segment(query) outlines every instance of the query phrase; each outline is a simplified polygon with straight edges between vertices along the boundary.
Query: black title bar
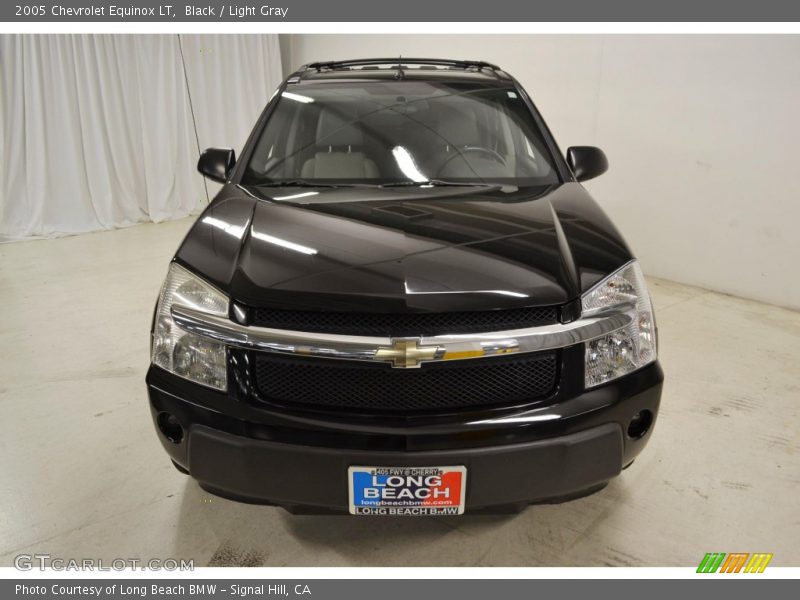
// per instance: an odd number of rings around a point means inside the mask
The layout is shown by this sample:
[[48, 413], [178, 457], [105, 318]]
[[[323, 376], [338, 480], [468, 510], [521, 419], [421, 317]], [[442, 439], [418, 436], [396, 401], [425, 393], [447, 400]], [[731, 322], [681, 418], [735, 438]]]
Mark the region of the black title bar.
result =
[[192, 1], [170, 0], [159, 2], [152, 0], [18, 0], [0, 3], [0, 21], [7, 22], [296, 22], [726, 22], [800, 22], [800, 3], [783, 0], [672, 0], [668, 2], [655, 2], [643, 0], [571, 0], [567, 2], [532, 0], [409, 0], [395, 1], [359, 0], [276, 0], [272, 3], [256, 1]]

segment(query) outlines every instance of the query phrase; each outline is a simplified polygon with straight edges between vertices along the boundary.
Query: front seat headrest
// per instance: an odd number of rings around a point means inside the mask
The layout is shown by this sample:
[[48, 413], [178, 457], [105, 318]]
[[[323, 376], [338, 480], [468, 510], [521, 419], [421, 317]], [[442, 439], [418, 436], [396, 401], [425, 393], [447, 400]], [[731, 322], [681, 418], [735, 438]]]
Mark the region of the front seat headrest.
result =
[[317, 145], [326, 147], [359, 146], [363, 144], [363, 135], [359, 127], [354, 121], [358, 118], [356, 114], [340, 107], [330, 107], [322, 110], [317, 125]]
[[438, 129], [438, 133], [449, 147], [461, 148], [474, 145], [480, 145], [481, 137], [475, 113], [470, 109], [453, 108], [446, 113], [440, 121]]

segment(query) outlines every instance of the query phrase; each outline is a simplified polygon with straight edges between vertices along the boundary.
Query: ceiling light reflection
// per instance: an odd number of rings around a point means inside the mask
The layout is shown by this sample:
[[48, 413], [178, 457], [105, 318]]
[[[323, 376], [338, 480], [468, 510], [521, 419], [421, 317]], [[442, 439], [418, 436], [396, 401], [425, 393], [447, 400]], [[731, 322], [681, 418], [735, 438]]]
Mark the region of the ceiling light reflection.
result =
[[469, 293], [492, 294], [502, 295], [519, 298], [529, 298], [528, 294], [506, 290], [452, 290], [430, 291], [416, 291], [410, 288], [407, 282], [405, 284], [405, 290], [406, 294], [413, 295], [447, 294], [460, 294]]
[[316, 191], [310, 191], [308, 192], [299, 193], [283, 196], [273, 196], [272, 199], [275, 200], [288, 200], [295, 199], [317, 195], [320, 193]]
[[308, 255], [315, 255], [319, 252], [316, 249], [305, 246], [263, 233], [251, 230], [251, 236], [255, 239], [280, 246], [284, 248]]
[[505, 418], [491, 419], [470, 422], [469, 425], [491, 425], [517, 423], [529, 423], [542, 421], [557, 420], [561, 418], [561, 415], [555, 414], [544, 414], [542, 415], [536, 415], [512, 417]]
[[244, 230], [243, 226], [234, 225], [212, 216], [207, 216], [202, 219], [203, 223], [210, 225], [225, 232], [226, 233], [235, 237], [241, 240]]
[[282, 93], [282, 97], [303, 103], [313, 103], [314, 99], [310, 97], [285, 91]]
[[398, 166], [405, 176], [415, 182], [421, 183], [428, 182], [430, 178], [428, 178], [420, 172], [413, 158], [407, 150], [401, 146], [397, 146], [393, 148], [392, 152]]

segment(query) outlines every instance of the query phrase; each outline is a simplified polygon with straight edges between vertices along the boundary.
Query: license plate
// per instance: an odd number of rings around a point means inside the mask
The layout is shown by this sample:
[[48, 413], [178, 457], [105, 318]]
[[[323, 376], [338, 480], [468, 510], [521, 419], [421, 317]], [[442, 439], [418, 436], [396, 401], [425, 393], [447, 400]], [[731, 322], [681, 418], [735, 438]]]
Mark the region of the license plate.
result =
[[351, 466], [348, 470], [350, 514], [357, 515], [413, 516], [448, 515], [464, 514], [465, 499], [466, 471], [465, 466], [431, 467], [377, 467]]

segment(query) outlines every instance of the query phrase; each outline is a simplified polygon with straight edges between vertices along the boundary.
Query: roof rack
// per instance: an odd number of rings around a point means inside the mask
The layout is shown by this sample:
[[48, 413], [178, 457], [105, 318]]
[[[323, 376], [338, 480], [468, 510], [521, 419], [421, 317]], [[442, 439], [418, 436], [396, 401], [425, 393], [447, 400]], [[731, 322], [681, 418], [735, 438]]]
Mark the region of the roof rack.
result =
[[315, 70], [320, 71], [324, 69], [330, 70], [345, 69], [352, 67], [378, 65], [386, 64], [394, 67], [412, 65], [435, 66], [451, 67], [467, 69], [467, 68], [488, 69], [499, 71], [500, 67], [490, 63], [482, 61], [437, 59], [413, 58], [408, 58], [397, 57], [391, 58], [358, 59], [338, 61], [316, 62], [305, 65], [305, 70]]

